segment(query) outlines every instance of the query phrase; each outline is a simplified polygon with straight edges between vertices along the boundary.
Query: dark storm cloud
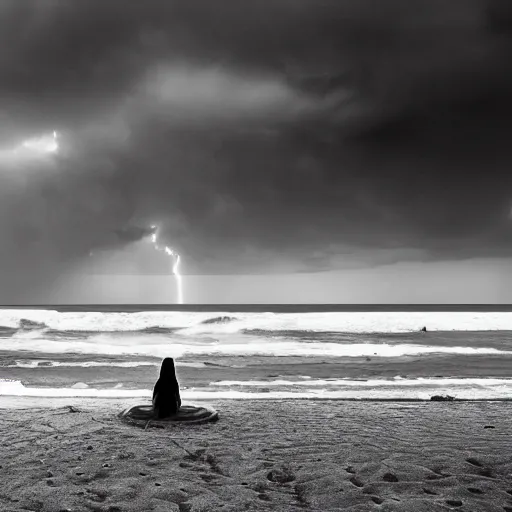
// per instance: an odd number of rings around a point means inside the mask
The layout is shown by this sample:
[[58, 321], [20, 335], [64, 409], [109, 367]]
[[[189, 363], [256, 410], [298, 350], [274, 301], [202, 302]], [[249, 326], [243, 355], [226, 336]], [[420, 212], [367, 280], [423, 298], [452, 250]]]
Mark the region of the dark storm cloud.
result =
[[127, 242], [135, 242], [139, 241], [156, 233], [157, 229], [154, 227], [127, 226], [120, 229], [115, 230], [115, 233], [120, 241]]
[[55, 129], [62, 131], [61, 153], [27, 169], [0, 159], [0, 194], [11, 197], [2, 207], [2, 268], [32, 268], [36, 253], [43, 267], [55, 270], [78, 261], [92, 250], [136, 242], [151, 224], [159, 224], [159, 238], [182, 253], [184, 269], [190, 272], [299, 271], [330, 269], [361, 257], [369, 265], [403, 260], [507, 255], [510, 249], [511, 151], [507, 133], [511, 113], [512, 55], [511, 9], [506, 1], [452, 0], [407, 1], [277, 0], [259, 2], [190, 0], [169, 2], [6, 0], [0, 6], [0, 64], [1, 136], [7, 148], [28, 136]]

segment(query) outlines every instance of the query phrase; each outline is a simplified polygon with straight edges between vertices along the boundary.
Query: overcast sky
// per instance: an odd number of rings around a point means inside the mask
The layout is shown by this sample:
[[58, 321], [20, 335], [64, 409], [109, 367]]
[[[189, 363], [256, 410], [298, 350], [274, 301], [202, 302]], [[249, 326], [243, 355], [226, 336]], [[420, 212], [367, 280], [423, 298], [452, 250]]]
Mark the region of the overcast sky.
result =
[[[507, 0], [225, 0], [1, 0], [0, 9], [0, 300], [3, 304], [41, 302], [167, 302], [174, 298], [170, 258], [151, 244], [152, 225], [158, 226], [158, 241], [181, 254], [180, 269], [184, 276], [185, 300], [192, 302], [512, 302], [509, 259], [512, 253], [512, 4]], [[50, 140], [57, 130], [58, 151], [22, 146], [26, 141]]]

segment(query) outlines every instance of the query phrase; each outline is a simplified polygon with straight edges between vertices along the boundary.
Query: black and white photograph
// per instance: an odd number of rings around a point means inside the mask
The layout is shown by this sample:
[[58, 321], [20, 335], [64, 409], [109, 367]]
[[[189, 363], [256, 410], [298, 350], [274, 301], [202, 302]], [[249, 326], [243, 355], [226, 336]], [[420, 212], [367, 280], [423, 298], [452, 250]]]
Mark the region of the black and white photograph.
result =
[[0, 0], [0, 512], [442, 512], [512, 512], [512, 1], [503, 0]]

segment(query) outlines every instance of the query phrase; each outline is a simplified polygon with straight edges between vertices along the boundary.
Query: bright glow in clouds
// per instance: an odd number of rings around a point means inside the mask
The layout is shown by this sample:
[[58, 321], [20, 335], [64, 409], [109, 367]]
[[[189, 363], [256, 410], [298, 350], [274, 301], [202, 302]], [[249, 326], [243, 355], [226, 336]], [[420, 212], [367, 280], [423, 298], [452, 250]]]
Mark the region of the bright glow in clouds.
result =
[[39, 137], [31, 138], [27, 139], [17, 146], [9, 148], [0, 148], [0, 162], [2, 162], [14, 164], [24, 162], [35, 157], [40, 157], [57, 153], [59, 149], [58, 138], [58, 134], [54, 130], [51, 134], [47, 134]]
[[177, 300], [178, 304], [183, 304], [183, 296], [182, 281], [182, 277], [179, 272], [180, 256], [173, 250], [170, 247], [166, 246], [162, 248], [158, 245], [157, 238], [157, 226], [152, 226], [150, 227], [156, 231], [151, 235], [151, 240], [154, 245], [155, 249], [159, 251], [163, 250], [166, 254], [174, 258], [174, 262], [172, 267], [172, 271], [176, 279], [177, 287]]
[[59, 147], [57, 137], [57, 132], [53, 131], [52, 135], [45, 135], [41, 137], [29, 139], [23, 142], [22, 147], [26, 149], [42, 153], [56, 153]]

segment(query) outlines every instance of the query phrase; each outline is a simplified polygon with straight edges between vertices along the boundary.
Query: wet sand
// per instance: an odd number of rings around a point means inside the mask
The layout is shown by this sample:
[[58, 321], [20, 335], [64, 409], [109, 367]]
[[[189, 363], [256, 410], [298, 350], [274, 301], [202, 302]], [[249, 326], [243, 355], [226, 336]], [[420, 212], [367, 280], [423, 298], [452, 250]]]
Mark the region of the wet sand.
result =
[[[512, 511], [512, 429], [509, 419], [512, 413], [512, 402], [425, 402], [421, 403], [328, 401], [324, 400], [270, 401], [241, 401], [231, 400], [210, 402], [221, 414], [218, 422], [204, 425], [141, 429], [121, 423], [116, 414], [138, 400], [35, 400], [1, 398], [0, 404], [0, 510], [7, 512], [36, 511], [41, 512], [78, 511], [112, 512], [129, 511], [183, 512], [252, 510], [257, 511], [429, 511], [457, 510], [495, 512]], [[42, 409], [23, 409], [38, 404]]]

